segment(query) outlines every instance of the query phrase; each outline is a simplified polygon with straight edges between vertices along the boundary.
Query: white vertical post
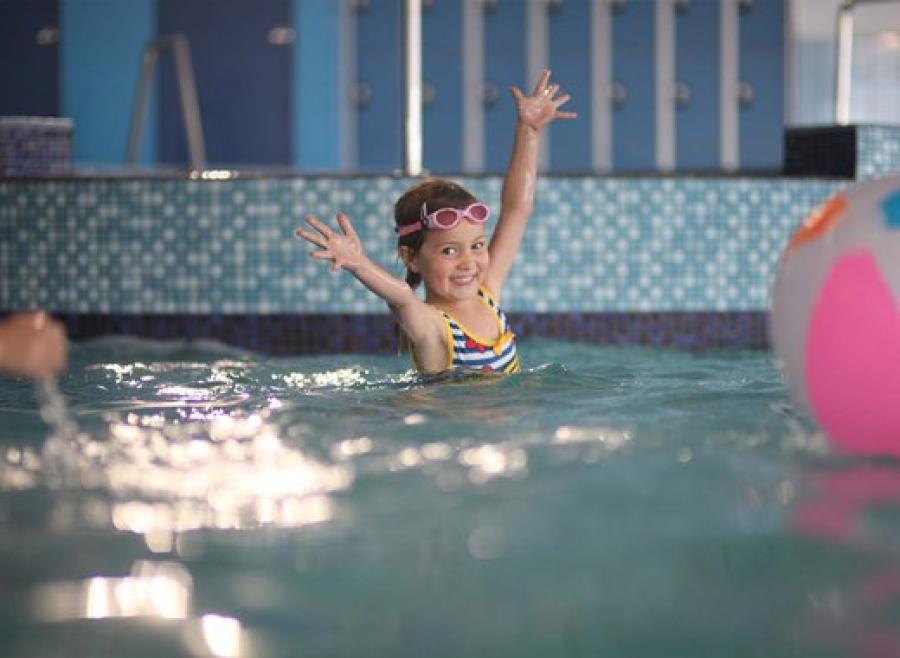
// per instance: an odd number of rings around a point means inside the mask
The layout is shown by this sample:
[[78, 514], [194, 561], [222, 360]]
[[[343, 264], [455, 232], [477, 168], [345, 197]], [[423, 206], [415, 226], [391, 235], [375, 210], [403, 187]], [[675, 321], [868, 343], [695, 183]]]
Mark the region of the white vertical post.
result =
[[484, 70], [484, 0], [463, 0], [462, 11], [462, 23], [463, 33], [462, 37], [463, 121], [463, 170], [467, 173], [481, 173], [484, 169], [485, 148], [484, 141], [484, 115], [483, 92]]
[[353, 102], [353, 90], [357, 82], [356, 15], [352, 0], [339, 0], [338, 57], [339, 64], [338, 68], [339, 110], [340, 149], [339, 154], [341, 171], [353, 172], [358, 166], [358, 105]]
[[611, 98], [612, 76], [612, 24], [609, 0], [591, 0], [591, 97], [592, 115], [591, 119], [592, 139], [592, 162], [594, 171], [599, 173], [607, 171], [612, 167], [612, 102]]
[[674, 0], [656, 0], [655, 11], [656, 22], [655, 35], [656, 50], [655, 55], [656, 93], [656, 165], [660, 171], [672, 171], [675, 167], [675, 45]]
[[[543, 69], [547, 68], [549, 61], [549, 29], [547, 11], [547, 0], [528, 0], [527, 9], [527, 34], [527, 76], [525, 94], [531, 93], [531, 87], [538, 79]], [[538, 161], [539, 168], [546, 169], [549, 162], [549, 136], [545, 130]]]
[[720, 23], [720, 162], [722, 168], [726, 170], [736, 170], [739, 165], [739, 32], [739, 11], [738, 0], [721, 0]]
[[837, 55], [836, 78], [835, 120], [838, 125], [848, 125], [850, 121], [851, 99], [852, 65], [853, 35], [854, 23], [853, 8], [854, 2], [850, 0], [844, 0], [839, 10], [837, 22]]
[[798, 65], [798, 53], [797, 40], [793, 35], [798, 34], [797, 19], [798, 10], [795, 1], [786, 1], [784, 7], [784, 33], [783, 46], [785, 55], [783, 92], [785, 100], [785, 125], [789, 126], [797, 124], [799, 90], [796, 85]]
[[422, 163], [423, 144], [422, 139], [422, 52], [421, 43], [422, 21], [421, 0], [405, 0], [404, 40], [405, 70], [405, 117], [404, 172], [407, 176], [420, 176], [423, 170]]

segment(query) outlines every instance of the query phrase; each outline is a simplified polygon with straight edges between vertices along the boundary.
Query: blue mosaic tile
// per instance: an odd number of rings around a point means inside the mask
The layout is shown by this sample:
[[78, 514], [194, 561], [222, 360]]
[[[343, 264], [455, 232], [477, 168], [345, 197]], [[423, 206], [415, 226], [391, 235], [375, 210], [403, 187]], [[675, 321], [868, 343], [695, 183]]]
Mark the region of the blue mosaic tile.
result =
[[[332, 274], [323, 264], [307, 257], [308, 247], [292, 236], [306, 213], [330, 222], [339, 207], [352, 218], [370, 256], [400, 276], [404, 273], [395, 251], [392, 217], [393, 202], [412, 182], [406, 179], [380, 177], [207, 181], [147, 180], [0, 181], [0, 309], [42, 308], [65, 313], [184, 313], [189, 314], [384, 313], [384, 304], [345, 273]], [[736, 178], [544, 178], [539, 183], [534, 214], [504, 293], [504, 306], [514, 312], [554, 312], [740, 311], [765, 309], [777, 258], [790, 233], [808, 212], [842, 184], [832, 181]], [[459, 180], [493, 207], [498, 208], [502, 182], [498, 177]]]
[[857, 179], [862, 180], [874, 178], [887, 174], [900, 172], [900, 126], [888, 126], [862, 125], [856, 126], [857, 136]]

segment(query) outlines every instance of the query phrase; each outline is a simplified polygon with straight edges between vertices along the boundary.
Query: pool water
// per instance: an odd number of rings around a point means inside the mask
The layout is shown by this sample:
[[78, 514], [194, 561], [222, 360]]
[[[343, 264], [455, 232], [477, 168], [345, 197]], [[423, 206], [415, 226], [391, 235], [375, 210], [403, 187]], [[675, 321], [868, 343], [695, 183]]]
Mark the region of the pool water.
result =
[[56, 386], [0, 379], [0, 622], [5, 656], [666, 656], [898, 656], [900, 651], [900, 473], [893, 462], [836, 456], [804, 415], [793, 408], [767, 352], [727, 351], [696, 353], [526, 340], [520, 346], [525, 371], [515, 376], [421, 378], [409, 372], [406, 356], [264, 357], [213, 344], [197, 345], [107, 339], [73, 346], [69, 371]]

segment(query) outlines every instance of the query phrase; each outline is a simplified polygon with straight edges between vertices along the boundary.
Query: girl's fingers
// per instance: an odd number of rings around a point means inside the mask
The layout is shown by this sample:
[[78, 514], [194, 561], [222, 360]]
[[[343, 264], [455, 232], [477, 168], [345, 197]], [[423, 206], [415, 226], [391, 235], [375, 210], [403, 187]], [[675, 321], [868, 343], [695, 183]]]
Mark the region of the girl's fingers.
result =
[[348, 217], [342, 212], [337, 212], [337, 221], [341, 229], [345, 235], [351, 238], [357, 238], [356, 232], [351, 223]]
[[546, 89], [544, 93], [549, 97], [553, 99], [560, 90], [560, 86], [557, 84], [553, 84]]
[[544, 69], [532, 93], [533, 96], [536, 96], [543, 92], [546, 87], [548, 81], [551, 73], [549, 69]]
[[568, 102], [571, 98], [570, 94], [567, 93], [553, 100], [554, 106], [558, 108]]
[[307, 223], [318, 231], [327, 238], [330, 238], [333, 234], [332, 229], [314, 217], [308, 215], [305, 219]]
[[312, 258], [320, 260], [329, 260], [333, 258], [333, 257], [329, 252], [325, 251], [314, 251], [308, 253]]
[[318, 246], [323, 248], [327, 246], [327, 240], [323, 237], [321, 235], [315, 234], [303, 229], [296, 229], [296, 235]]
[[559, 112], [559, 111], [555, 113], [554, 118], [559, 119], [573, 119], [577, 118], [577, 113], [573, 112]]
[[516, 87], [510, 87], [509, 90], [512, 95], [517, 103], [525, 99], [524, 95], [522, 91]]

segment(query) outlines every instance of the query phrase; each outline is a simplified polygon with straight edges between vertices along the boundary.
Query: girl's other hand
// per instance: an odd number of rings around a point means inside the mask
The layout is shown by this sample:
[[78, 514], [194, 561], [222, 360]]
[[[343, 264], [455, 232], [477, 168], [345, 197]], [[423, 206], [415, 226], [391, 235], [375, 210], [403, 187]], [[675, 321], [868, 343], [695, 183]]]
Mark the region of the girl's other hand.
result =
[[516, 87], [511, 87], [510, 91], [515, 101], [519, 121], [538, 132], [555, 119], [573, 119], [577, 117], [576, 112], [560, 111], [559, 108], [570, 100], [570, 95], [566, 93], [559, 95], [560, 89], [558, 84], [549, 84], [551, 72], [545, 68], [530, 97], [526, 96]]
[[342, 233], [337, 233], [328, 226], [312, 216], [304, 217], [307, 223], [315, 232], [301, 228], [296, 229], [296, 235], [321, 248], [310, 253], [311, 257], [321, 260], [332, 260], [331, 266], [333, 271], [344, 269], [353, 272], [362, 264], [365, 258], [361, 243], [349, 219], [341, 212], [337, 212], [337, 221]]

